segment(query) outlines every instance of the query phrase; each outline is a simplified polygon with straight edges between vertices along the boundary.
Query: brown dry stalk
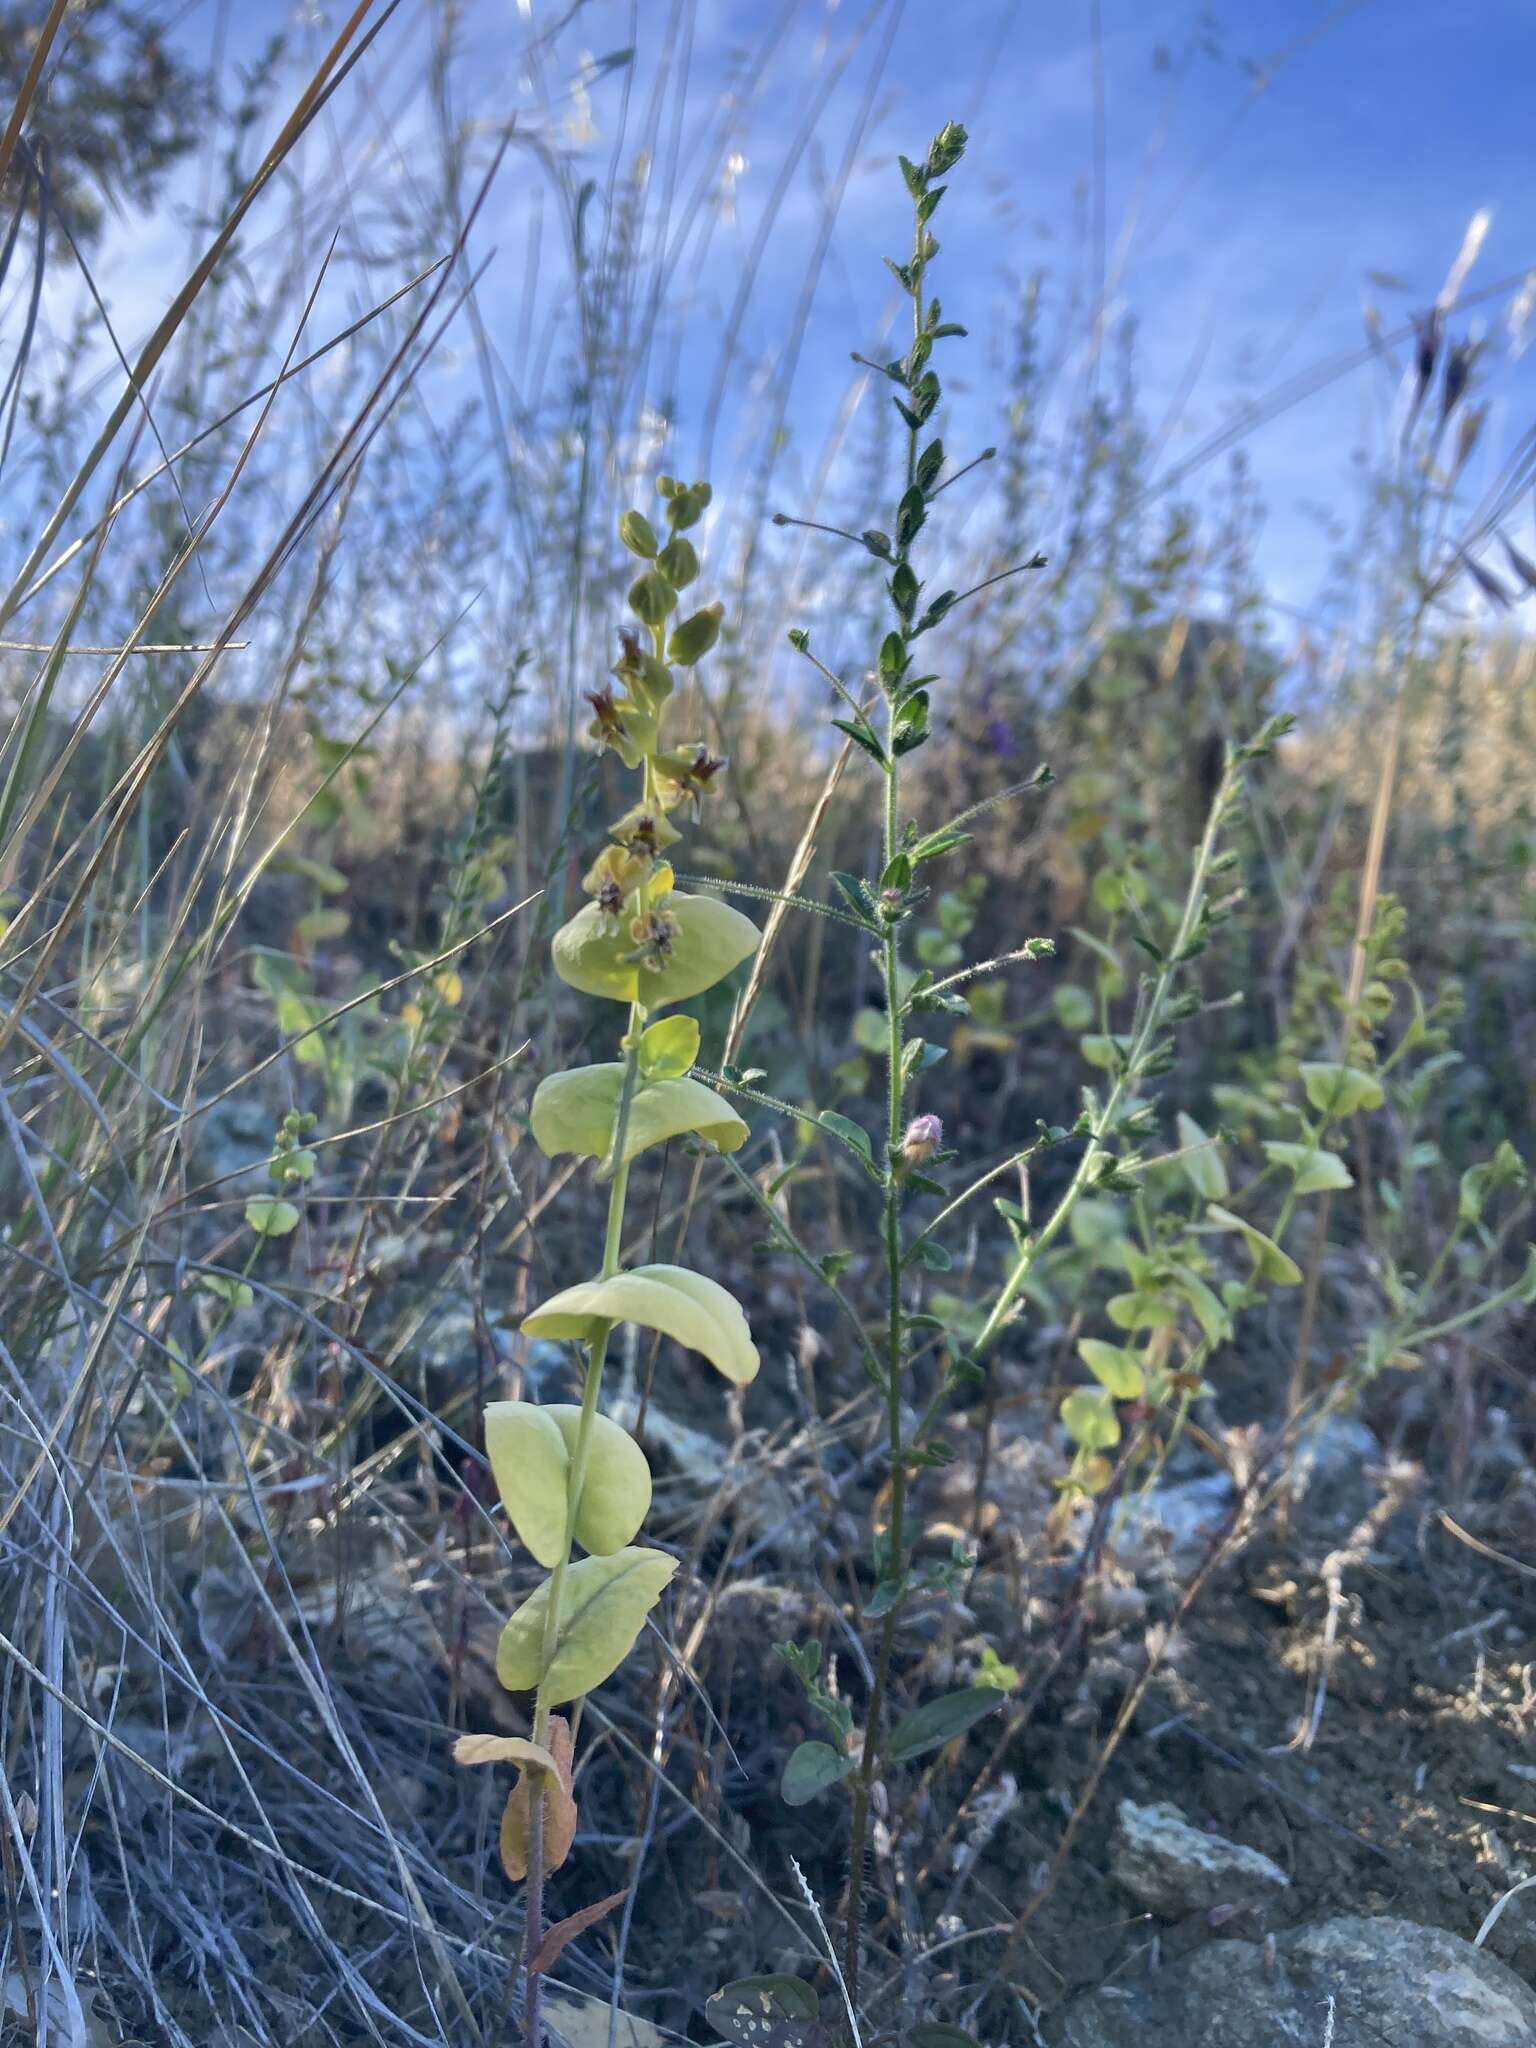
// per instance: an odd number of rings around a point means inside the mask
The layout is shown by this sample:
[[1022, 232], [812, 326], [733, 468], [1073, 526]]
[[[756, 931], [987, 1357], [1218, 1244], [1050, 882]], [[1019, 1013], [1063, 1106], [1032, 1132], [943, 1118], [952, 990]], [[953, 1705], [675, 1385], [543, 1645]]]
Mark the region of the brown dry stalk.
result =
[[27, 72], [0, 143], [0, 186], [4, 183], [25, 118], [33, 100], [55, 36], [68, 8], [69, 0], [53, 0], [48, 16], [39, 32]]

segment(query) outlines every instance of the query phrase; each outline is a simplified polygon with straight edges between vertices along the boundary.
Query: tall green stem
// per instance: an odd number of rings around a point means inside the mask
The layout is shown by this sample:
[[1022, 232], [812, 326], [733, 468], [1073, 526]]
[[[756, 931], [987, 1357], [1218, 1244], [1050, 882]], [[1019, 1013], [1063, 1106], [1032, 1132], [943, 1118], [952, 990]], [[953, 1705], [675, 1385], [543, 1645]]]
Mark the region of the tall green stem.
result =
[[[592, 1422], [595, 1417], [612, 1324], [599, 1323], [589, 1344], [580, 1415], [570, 1466], [564, 1552], [551, 1574], [543, 1633], [541, 1666], [547, 1674], [558, 1646], [564, 1588], [588, 1459]], [[530, 1774], [528, 1860], [524, 1953], [526, 1970], [524, 2020], [527, 2048], [541, 2048], [540, 1975], [529, 1968], [543, 1940], [544, 1830], [545, 1785], [542, 1773]], [[629, 1172], [625, 1151], [629, 1118], [638, 1073], [639, 1041], [646, 1016], [641, 1004], [632, 1004], [625, 1042], [625, 1068], [611, 1158], [617, 1161], [610, 1185], [602, 1273], [605, 1280], [619, 1271]], [[551, 1705], [546, 1677], [536, 1695], [532, 1740], [541, 1747], [546, 1744]]]
[[[884, 1577], [899, 1588], [905, 1568], [906, 1465], [901, 1412], [904, 1335], [902, 1288], [901, 1180], [897, 1163], [902, 1142], [904, 1035], [903, 1031], [899, 921], [892, 919], [885, 931], [880, 959], [887, 1014], [887, 1102], [883, 1229], [888, 1278], [888, 1346], [886, 1364], [886, 1431], [891, 1474], [890, 1513]], [[901, 1599], [898, 1590], [882, 1618], [859, 1770], [853, 1788], [849, 1884], [846, 1920], [845, 1973], [851, 2006], [857, 2011], [864, 1881], [870, 1801], [879, 1761], [887, 1690]], [[900, 758], [896, 745], [897, 709], [893, 687], [888, 686], [887, 750], [882, 872], [888, 871], [900, 845]], [[911, 269], [914, 347], [923, 330], [923, 223], [916, 218]], [[920, 428], [908, 424], [905, 490], [910, 490], [916, 477]], [[903, 540], [896, 550], [896, 565], [906, 565], [910, 546]]]
[[1127, 1092], [1139, 1078], [1163, 1021], [1175, 977], [1199, 922], [1216, 853], [1221, 824], [1235, 789], [1236, 769], [1229, 769], [1208, 814], [1176, 935], [1161, 964], [1122, 1065], [1101, 1112], [1095, 1117], [1086, 1147], [1070, 1182], [1042, 1229], [1020, 1251], [970, 1353], [981, 1360], [1001, 1332], [1035, 1262], [1065, 1226], [1079, 1198], [1092, 1183]]

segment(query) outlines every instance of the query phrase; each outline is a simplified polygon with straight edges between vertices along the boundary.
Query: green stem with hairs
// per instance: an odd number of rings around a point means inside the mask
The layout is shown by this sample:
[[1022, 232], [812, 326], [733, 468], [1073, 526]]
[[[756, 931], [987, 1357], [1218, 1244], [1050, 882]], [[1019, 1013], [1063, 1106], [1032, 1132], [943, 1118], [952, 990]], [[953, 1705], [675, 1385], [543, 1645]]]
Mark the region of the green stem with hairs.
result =
[[[901, 1410], [904, 1321], [901, 1286], [903, 1251], [900, 1216], [903, 1185], [898, 1164], [902, 1139], [904, 1037], [903, 1033], [899, 921], [889, 920], [882, 940], [881, 967], [887, 1013], [887, 1100], [883, 1230], [888, 1278], [888, 1345], [885, 1372], [887, 1450], [891, 1468], [890, 1515], [884, 1576], [899, 1585], [905, 1568], [906, 1463]], [[863, 1890], [871, 1796], [879, 1762], [894, 1640], [901, 1604], [899, 1593], [890, 1603], [882, 1619], [860, 1763], [853, 1787], [844, 1969], [850, 2004], [858, 2009]], [[896, 746], [896, 700], [889, 692], [882, 873], [889, 868], [900, 844], [900, 759]], [[923, 221], [915, 218], [911, 292], [914, 344], [923, 332]], [[911, 490], [917, 471], [920, 427], [909, 424], [907, 431], [906, 489]], [[896, 551], [896, 566], [907, 564], [910, 543], [903, 542]]]

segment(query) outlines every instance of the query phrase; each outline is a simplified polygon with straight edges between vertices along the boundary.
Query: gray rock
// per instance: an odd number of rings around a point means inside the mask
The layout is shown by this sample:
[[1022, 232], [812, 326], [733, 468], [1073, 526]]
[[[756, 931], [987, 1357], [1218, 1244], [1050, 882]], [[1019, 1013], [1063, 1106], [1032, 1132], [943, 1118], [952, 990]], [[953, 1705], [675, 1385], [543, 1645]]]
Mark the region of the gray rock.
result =
[[1171, 1802], [1142, 1806], [1126, 1799], [1120, 1803], [1111, 1852], [1111, 1874], [1120, 1886], [1149, 1909], [1169, 1919], [1221, 1905], [1247, 1903], [1288, 1888], [1289, 1880], [1276, 1864], [1260, 1852], [1195, 1828]]
[[272, 1185], [266, 1170], [275, 1146], [275, 1117], [258, 1097], [234, 1095], [218, 1103], [194, 1123], [194, 1170], [199, 1180], [220, 1183], [219, 1192], [227, 1199], [237, 1193], [272, 1192]]
[[1306, 1500], [1312, 1513], [1330, 1520], [1351, 1523], [1366, 1513], [1381, 1491], [1370, 1474], [1385, 1461], [1382, 1446], [1370, 1428], [1355, 1415], [1331, 1415], [1299, 1441], [1289, 1483], [1294, 1498]]
[[1133, 1566], [1147, 1566], [1167, 1559], [1180, 1573], [1192, 1569], [1206, 1557], [1210, 1547], [1229, 1520], [1237, 1494], [1227, 1474], [1217, 1471], [1151, 1489], [1131, 1502], [1116, 1536], [1116, 1549], [1123, 1560]]
[[1100, 1989], [1067, 2008], [1059, 2048], [1322, 2048], [1326, 2041], [1333, 2048], [1529, 2048], [1536, 2043], [1536, 1994], [1506, 1966], [1459, 1937], [1397, 1919], [1348, 1916], [1305, 1926], [1278, 1937], [1272, 1960], [1260, 1944], [1235, 1940], [1212, 1941], [1188, 1958], [1139, 1982]]

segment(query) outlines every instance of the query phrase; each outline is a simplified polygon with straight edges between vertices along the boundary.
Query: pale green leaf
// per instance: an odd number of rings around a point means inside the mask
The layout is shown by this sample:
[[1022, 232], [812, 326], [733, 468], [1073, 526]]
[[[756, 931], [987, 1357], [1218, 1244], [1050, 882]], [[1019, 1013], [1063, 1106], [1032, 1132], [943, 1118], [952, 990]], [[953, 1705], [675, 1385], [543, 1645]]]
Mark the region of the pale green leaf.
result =
[[[496, 1401], [485, 1408], [485, 1444], [500, 1496], [521, 1541], [539, 1563], [550, 1569], [566, 1554], [570, 1470], [582, 1413], [578, 1405]], [[594, 1414], [589, 1425], [586, 1468], [574, 1526], [575, 1539], [593, 1555], [612, 1555], [630, 1542], [643, 1522], [651, 1500], [651, 1475], [643, 1451], [628, 1434], [608, 1417]]]
[[[620, 1063], [599, 1063], [547, 1077], [536, 1090], [530, 1113], [534, 1138], [547, 1157], [572, 1152], [602, 1160], [609, 1157], [625, 1071]], [[723, 1098], [697, 1080], [678, 1078], [639, 1083], [632, 1097], [624, 1147], [626, 1162], [650, 1146], [687, 1133], [695, 1133], [725, 1152], [735, 1152], [749, 1137], [748, 1126]], [[692, 1024], [691, 1018], [663, 1021]]]
[[560, 978], [583, 993], [626, 1002], [640, 1000], [651, 1010], [689, 999], [715, 984], [755, 951], [761, 938], [756, 926], [733, 907], [715, 898], [673, 891], [658, 908], [673, 925], [669, 956], [661, 969], [650, 972], [628, 957], [636, 947], [626, 928], [611, 932], [596, 905], [590, 902], [557, 932], [552, 942], [553, 965]]
[[1243, 1237], [1254, 1259], [1256, 1275], [1279, 1285], [1288, 1286], [1300, 1284], [1303, 1276], [1300, 1268], [1290, 1256], [1268, 1236], [1246, 1220], [1213, 1203], [1207, 1210], [1207, 1218], [1222, 1230], [1237, 1232]]
[[[575, 1539], [591, 1554], [605, 1556], [617, 1552], [632, 1541], [649, 1511], [652, 1489], [651, 1471], [640, 1444], [610, 1417], [594, 1415], [589, 1426], [586, 1468], [575, 1520]], [[568, 1454], [574, 1460], [581, 1410], [577, 1404], [550, 1404], [543, 1411], [552, 1417], [564, 1440]]]
[[700, 1027], [695, 1019], [685, 1016], [673, 1016], [653, 1022], [642, 1035], [638, 1055], [641, 1074], [648, 1080], [669, 1080], [687, 1075], [697, 1060], [700, 1046]]
[[1298, 1196], [1318, 1192], [1347, 1189], [1353, 1185], [1353, 1179], [1343, 1159], [1336, 1154], [1297, 1142], [1265, 1141], [1263, 1148], [1268, 1159], [1295, 1175], [1295, 1191]]
[[299, 1224], [301, 1211], [292, 1203], [275, 1197], [255, 1197], [245, 1205], [245, 1219], [249, 1227], [260, 1236], [268, 1238], [280, 1238], [289, 1235]]
[[500, 1633], [496, 1663], [498, 1679], [510, 1691], [533, 1691], [544, 1681], [547, 1703], [555, 1706], [587, 1694], [609, 1678], [626, 1657], [650, 1611], [676, 1570], [676, 1560], [655, 1549], [626, 1548], [609, 1557], [588, 1557], [570, 1566], [565, 1574], [561, 1613], [547, 1673], [544, 1664], [544, 1635], [551, 1581], [547, 1581], [515, 1611]]
[[1138, 1358], [1128, 1349], [1094, 1338], [1080, 1339], [1077, 1347], [1079, 1354], [1094, 1376], [1115, 1400], [1138, 1400], [1144, 1389], [1144, 1374]]
[[1111, 1321], [1121, 1328], [1130, 1331], [1152, 1328], [1174, 1328], [1180, 1318], [1180, 1304], [1177, 1297], [1165, 1289], [1140, 1288], [1110, 1297], [1105, 1309]]
[[1338, 1118], [1348, 1117], [1361, 1110], [1371, 1111], [1381, 1108], [1384, 1098], [1383, 1084], [1375, 1074], [1338, 1063], [1310, 1062], [1301, 1064], [1300, 1071], [1309, 1101], [1316, 1111]]
[[248, 1282], [229, 1276], [206, 1274], [199, 1276], [198, 1283], [200, 1288], [222, 1300], [233, 1309], [250, 1308], [254, 1302], [254, 1291]]
[[629, 1322], [660, 1331], [705, 1356], [729, 1381], [744, 1386], [756, 1376], [760, 1362], [744, 1313], [732, 1295], [707, 1277], [669, 1264], [646, 1265], [608, 1279], [584, 1282], [551, 1298], [525, 1318], [521, 1329], [530, 1336], [590, 1342], [599, 1324]]
[[1061, 1420], [1070, 1440], [1089, 1451], [1113, 1448], [1120, 1440], [1120, 1423], [1109, 1394], [1097, 1390], [1077, 1389], [1062, 1402]]
[[501, 1499], [519, 1539], [538, 1563], [551, 1570], [566, 1554], [568, 1453], [565, 1438], [547, 1410], [533, 1403], [507, 1401], [487, 1404], [484, 1413], [486, 1450]]
[[1193, 1118], [1180, 1110], [1177, 1117], [1177, 1128], [1181, 1153], [1178, 1163], [1197, 1192], [1208, 1200], [1222, 1200], [1230, 1189], [1224, 1165], [1214, 1142]]

